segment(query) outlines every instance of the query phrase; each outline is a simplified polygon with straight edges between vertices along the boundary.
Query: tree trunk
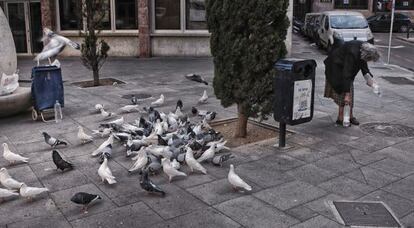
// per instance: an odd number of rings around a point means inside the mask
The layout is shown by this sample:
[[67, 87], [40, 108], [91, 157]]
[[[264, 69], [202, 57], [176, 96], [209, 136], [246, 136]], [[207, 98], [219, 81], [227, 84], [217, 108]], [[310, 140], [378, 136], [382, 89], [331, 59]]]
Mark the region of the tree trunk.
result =
[[245, 138], [247, 134], [247, 128], [248, 116], [244, 114], [242, 109], [241, 105], [238, 105], [238, 122], [235, 137]]
[[93, 84], [94, 86], [98, 86], [100, 85], [99, 80], [99, 71], [98, 69], [94, 69], [93, 72]]

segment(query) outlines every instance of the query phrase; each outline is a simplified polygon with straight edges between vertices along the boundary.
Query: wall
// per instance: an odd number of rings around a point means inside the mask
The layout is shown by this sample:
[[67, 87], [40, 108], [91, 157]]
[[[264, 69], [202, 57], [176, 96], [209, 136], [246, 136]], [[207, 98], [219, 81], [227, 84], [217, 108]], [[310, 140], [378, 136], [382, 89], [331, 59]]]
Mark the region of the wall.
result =
[[151, 48], [152, 56], [210, 56], [211, 54], [210, 52], [209, 37], [207, 33], [206, 36], [161, 36], [151, 36]]

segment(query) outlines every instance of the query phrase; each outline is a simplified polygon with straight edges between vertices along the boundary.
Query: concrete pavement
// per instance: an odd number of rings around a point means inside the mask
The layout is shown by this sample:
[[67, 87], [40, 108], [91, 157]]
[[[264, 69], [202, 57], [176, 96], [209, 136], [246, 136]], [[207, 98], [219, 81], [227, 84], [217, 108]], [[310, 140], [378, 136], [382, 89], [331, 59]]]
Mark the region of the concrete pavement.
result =
[[[414, 137], [386, 137], [369, 134], [360, 127], [343, 128], [335, 126], [336, 108], [332, 101], [323, 97], [324, 81], [323, 54], [300, 38], [294, 37], [294, 57], [315, 59], [318, 63], [315, 90], [315, 115], [313, 121], [302, 125], [288, 126], [288, 130], [295, 131], [286, 141], [293, 147], [287, 151], [273, 148], [276, 138], [232, 149], [236, 157], [231, 161], [236, 167], [236, 172], [254, 188], [250, 193], [234, 193], [227, 182], [228, 162], [222, 167], [207, 166], [208, 175], [191, 175], [187, 178], [169, 184], [164, 175], [158, 175], [151, 179], [167, 191], [167, 196], [163, 198], [147, 195], [140, 188], [137, 175], [128, 175], [129, 162], [122, 152], [114, 153], [115, 159], [109, 163], [118, 182], [114, 187], [102, 184], [97, 174], [99, 164], [88, 156], [102, 140], [82, 146], [76, 139], [77, 125], [83, 125], [89, 134], [99, 123], [98, 118], [91, 113], [96, 103], [103, 103], [108, 109], [113, 111], [130, 101], [120, 97], [129, 93], [149, 93], [155, 97], [162, 93], [166, 96], [166, 106], [160, 109], [167, 112], [175, 106], [176, 99], [182, 98], [187, 113], [205, 88], [212, 97], [213, 89], [184, 79], [183, 75], [189, 73], [200, 73], [212, 83], [213, 67], [211, 58], [160, 58], [142, 59], [128, 58], [110, 59], [102, 70], [102, 77], [114, 77], [128, 83], [123, 85], [83, 89], [72, 86], [70, 82], [92, 78], [91, 73], [84, 69], [78, 59], [61, 59], [65, 84], [65, 97], [64, 120], [61, 124], [33, 122], [28, 113], [0, 120], [0, 143], [7, 142], [13, 150], [30, 158], [29, 164], [10, 166], [1, 158], [0, 166], [6, 166], [13, 177], [34, 186], [46, 186], [51, 192], [30, 203], [20, 198], [9, 200], [0, 205], [0, 227], [195, 227], [342, 227], [337, 221], [326, 203], [330, 200], [366, 200], [385, 201], [405, 225], [414, 227]], [[378, 99], [365, 84], [362, 77], [357, 77], [355, 84], [355, 115], [363, 124], [375, 122], [392, 123], [413, 127], [414, 93], [412, 85], [393, 84], [381, 77], [403, 77], [409, 80], [414, 80], [413, 72], [378, 63], [369, 66], [383, 89], [383, 99]], [[64, 173], [47, 171], [53, 167], [49, 147], [43, 143], [41, 131], [47, 131], [69, 141], [70, 147], [61, 149], [62, 155], [76, 165], [75, 170]], [[79, 213], [80, 208], [68, 200], [77, 191], [97, 192], [103, 197], [103, 201], [90, 209], [88, 214]], [[218, 119], [233, 117], [237, 114], [234, 107], [223, 109], [217, 99], [213, 98], [202, 108], [218, 111]], [[19, 60], [19, 67], [23, 78], [29, 78], [32, 60]], [[128, 114], [124, 117], [129, 121], [136, 119], [138, 114]], [[268, 124], [277, 125], [275, 121], [269, 120]]]

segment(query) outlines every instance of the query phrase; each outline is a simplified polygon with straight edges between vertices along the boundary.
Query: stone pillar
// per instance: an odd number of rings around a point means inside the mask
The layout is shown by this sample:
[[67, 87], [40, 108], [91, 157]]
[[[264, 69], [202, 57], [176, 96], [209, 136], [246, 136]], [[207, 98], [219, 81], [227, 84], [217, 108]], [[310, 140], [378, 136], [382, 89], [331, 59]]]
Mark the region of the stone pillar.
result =
[[143, 58], [147, 58], [151, 56], [150, 30], [149, 11], [149, 0], [138, 0], [138, 15], [139, 43], [139, 57]]
[[41, 5], [41, 15], [42, 27], [45, 28], [45, 27], [55, 30], [55, 14], [56, 16], [55, 9], [55, 1], [53, 0], [42, 0], [40, 1]]

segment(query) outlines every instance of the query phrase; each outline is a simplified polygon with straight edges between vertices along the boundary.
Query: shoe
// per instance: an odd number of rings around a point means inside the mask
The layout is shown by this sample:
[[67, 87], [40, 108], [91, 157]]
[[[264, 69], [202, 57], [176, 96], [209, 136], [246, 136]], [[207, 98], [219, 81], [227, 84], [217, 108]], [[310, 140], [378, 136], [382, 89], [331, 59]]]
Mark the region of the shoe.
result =
[[342, 121], [338, 119], [336, 122], [336, 124], [342, 126], [343, 125], [343, 121]]
[[352, 125], [356, 125], [356, 126], [360, 124], [360, 122], [354, 117], [353, 116], [350, 120], [350, 122]]

